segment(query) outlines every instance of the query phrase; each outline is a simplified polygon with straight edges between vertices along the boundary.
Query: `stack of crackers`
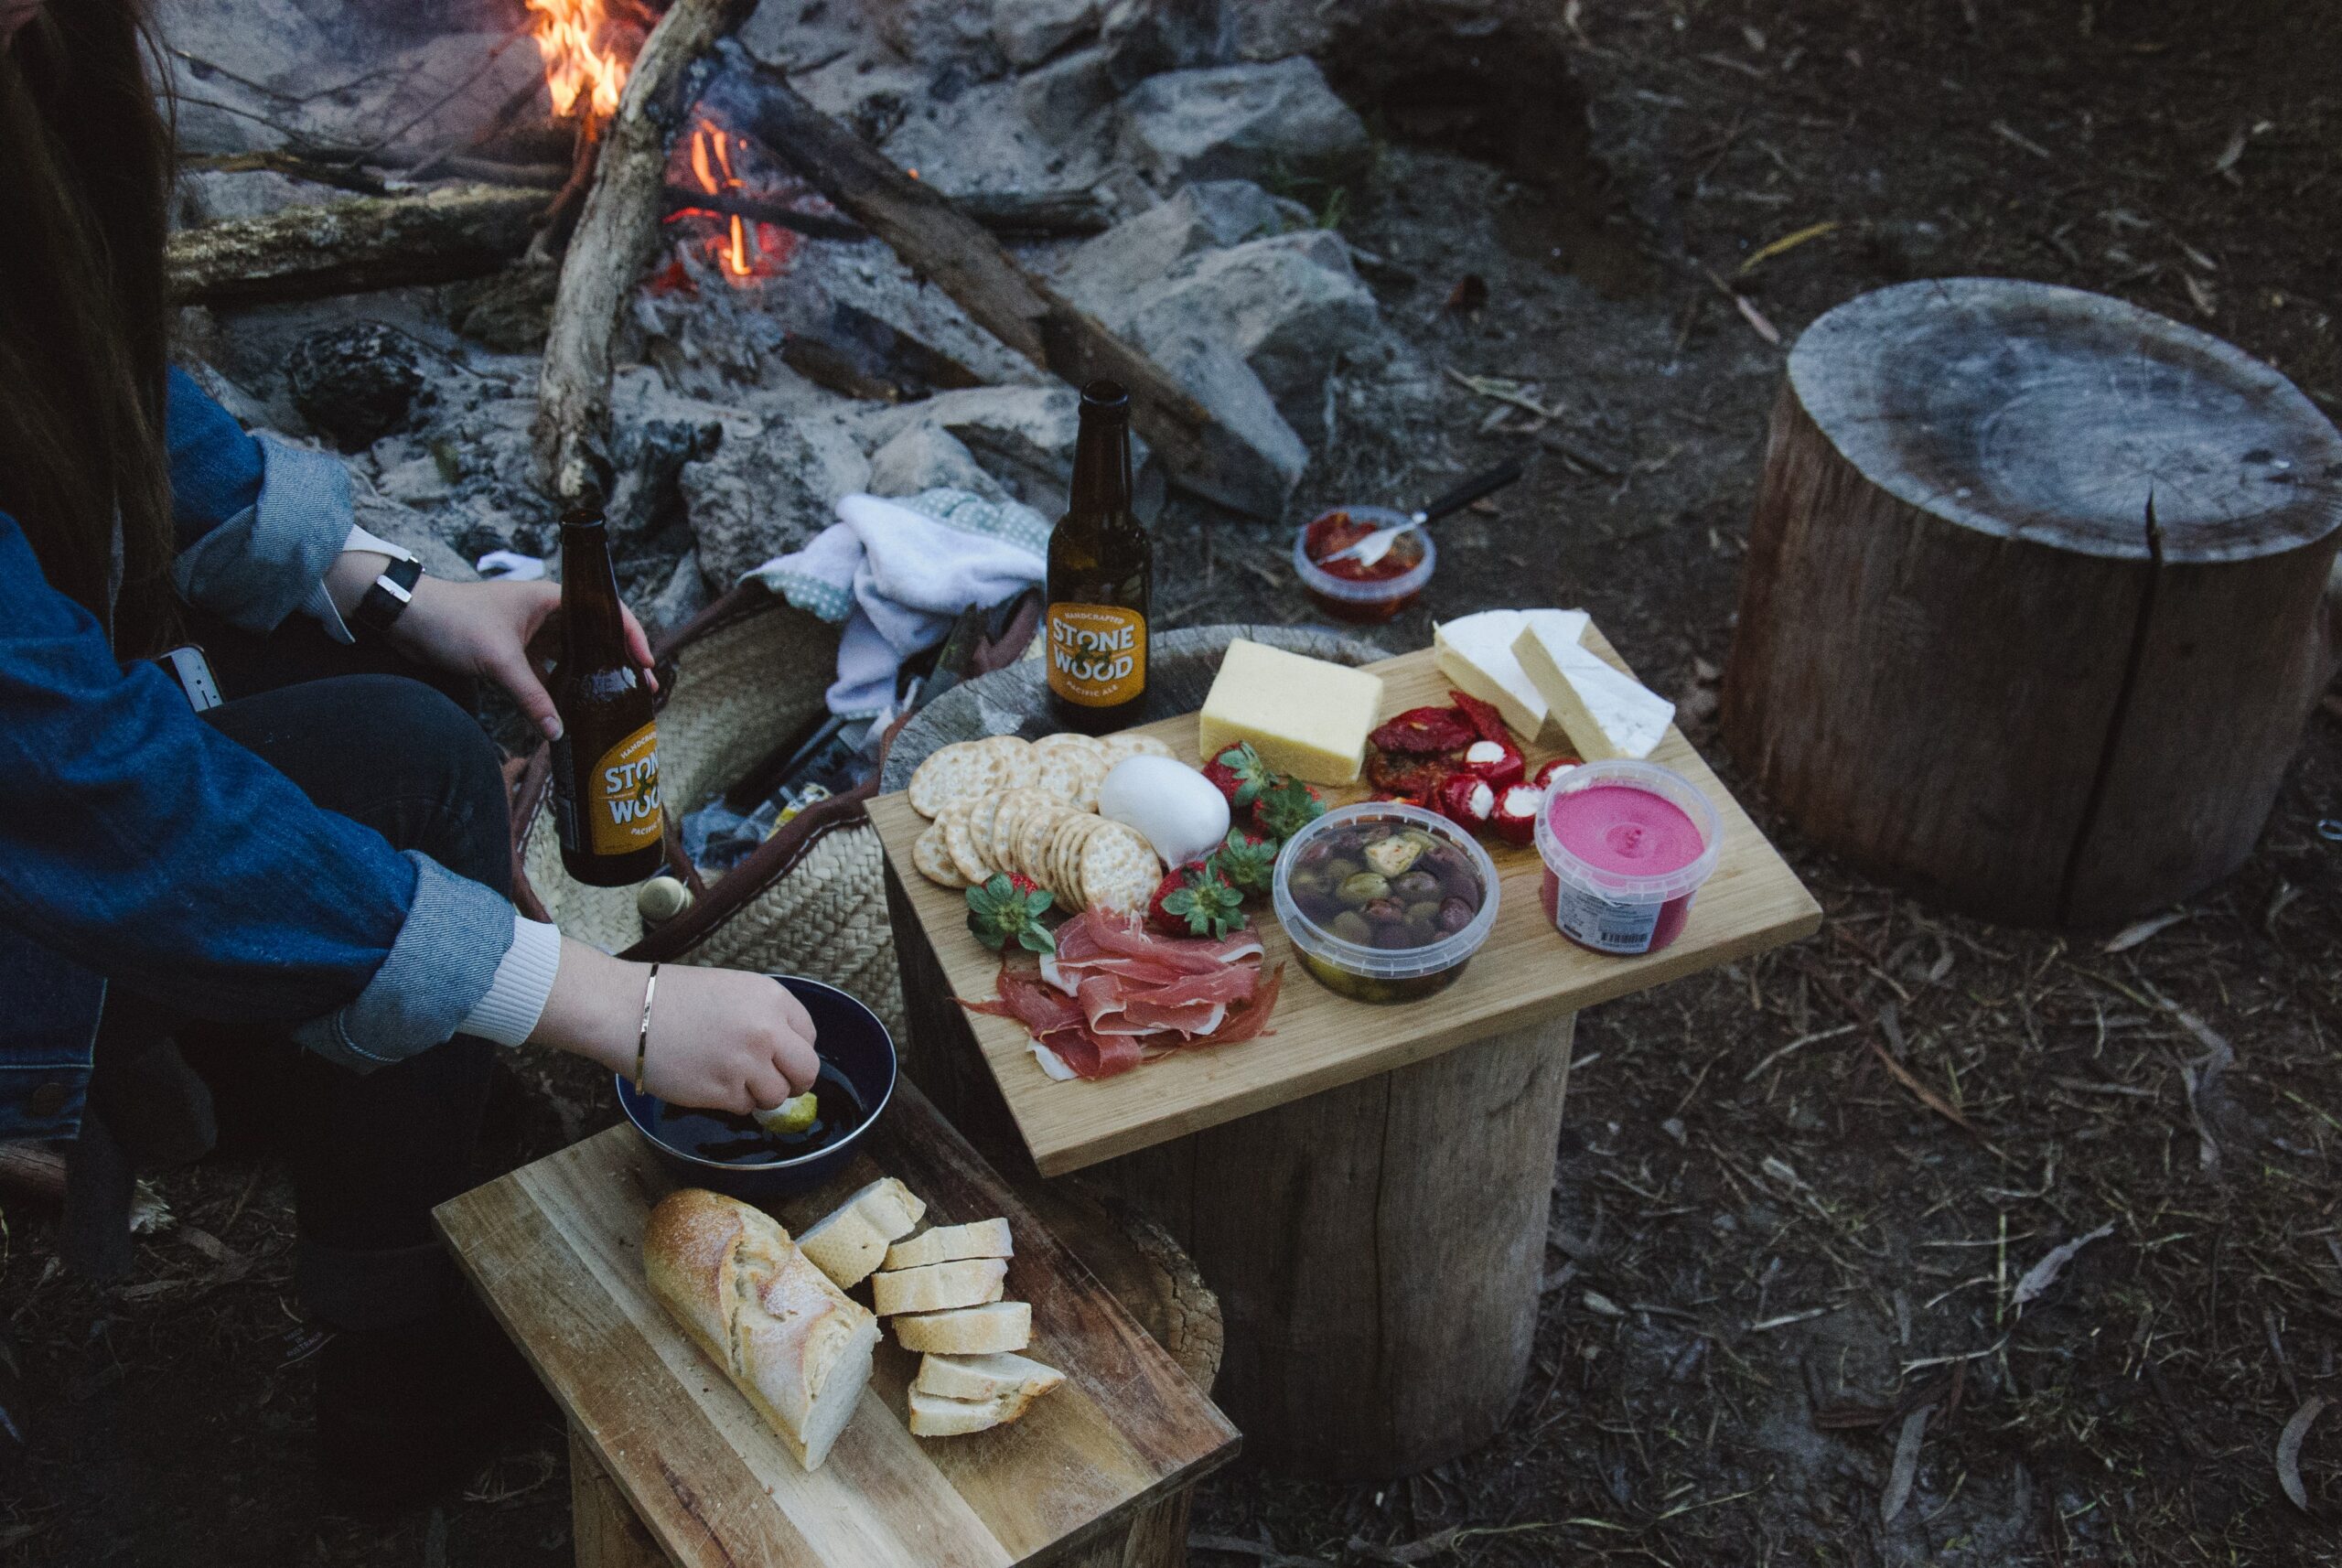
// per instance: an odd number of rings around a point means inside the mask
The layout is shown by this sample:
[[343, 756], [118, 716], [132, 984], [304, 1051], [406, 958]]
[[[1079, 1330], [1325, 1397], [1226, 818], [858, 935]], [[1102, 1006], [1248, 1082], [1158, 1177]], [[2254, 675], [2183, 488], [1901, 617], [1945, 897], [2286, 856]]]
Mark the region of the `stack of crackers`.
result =
[[912, 807], [933, 822], [913, 848], [913, 863], [928, 879], [951, 888], [981, 885], [999, 873], [1022, 874], [1049, 891], [1069, 912], [1096, 907], [1127, 918], [1142, 914], [1162, 875], [1161, 864], [1143, 834], [1096, 814], [1099, 788], [1114, 764], [1135, 755], [1172, 756], [1170, 746], [1150, 736], [1123, 735], [1101, 739], [1069, 733], [1047, 736], [1033, 743], [1009, 735], [944, 746], [928, 757], [913, 774], [907, 793]]

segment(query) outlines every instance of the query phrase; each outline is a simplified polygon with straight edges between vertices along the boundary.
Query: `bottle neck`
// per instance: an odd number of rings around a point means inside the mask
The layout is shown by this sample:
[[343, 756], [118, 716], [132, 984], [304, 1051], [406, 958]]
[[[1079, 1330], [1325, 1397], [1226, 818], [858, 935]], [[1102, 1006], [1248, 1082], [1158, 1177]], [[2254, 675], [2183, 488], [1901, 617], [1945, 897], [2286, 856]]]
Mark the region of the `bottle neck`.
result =
[[1080, 424], [1071, 485], [1069, 513], [1092, 516], [1110, 521], [1126, 518], [1131, 514], [1133, 489], [1131, 446], [1126, 420], [1085, 416]]
[[564, 639], [565, 660], [574, 669], [624, 659], [624, 626], [616, 575], [605, 524], [597, 522], [564, 524], [562, 528]]

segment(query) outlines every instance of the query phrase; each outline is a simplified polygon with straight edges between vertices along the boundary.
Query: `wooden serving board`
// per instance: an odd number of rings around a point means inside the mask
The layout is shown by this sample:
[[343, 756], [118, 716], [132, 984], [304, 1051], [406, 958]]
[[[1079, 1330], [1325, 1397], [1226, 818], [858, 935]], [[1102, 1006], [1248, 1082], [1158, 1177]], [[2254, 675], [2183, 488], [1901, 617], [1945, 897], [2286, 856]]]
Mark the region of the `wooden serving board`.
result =
[[935, 1225], [1005, 1216], [1016, 1248], [1005, 1291], [1034, 1306], [1033, 1358], [1063, 1370], [1068, 1380], [1015, 1424], [952, 1439], [914, 1439], [905, 1426], [906, 1392], [919, 1359], [887, 1339], [858, 1412], [821, 1469], [809, 1474], [648, 1293], [639, 1256], [648, 1210], [677, 1184], [630, 1125], [618, 1126], [440, 1206], [435, 1218], [471, 1278], [643, 1523], [674, 1561], [799, 1568], [981, 1568], [1055, 1562], [1126, 1523], [1136, 1510], [1190, 1484], [1236, 1454], [1238, 1433], [1102, 1285], [1053, 1237], [907, 1081], [846, 1173], [822, 1191], [767, 1205], [794, 1233], [865, 1182], [893, 1174], [924, 1199]]
[[[1040, 1173], [1057, 1176], [1434, 1056], [1464, 1044], [1649, 987], [1811, 934], [1821, 919], [1818, 904], [1676, 728], [1650, 757], [1697, 783], [1721, 812], [1725, 838], [1718, 869], [1697, 896], [1684, 932], [1664, 951], [1635, 958], [1603, 956], [1575, 947], [1554, 929], [1541, 909], [1542, 862], [1534, 849], [1483, 840], [1499, 872], [1499, 911], [1489, 939], [1455, 984], [1429, 998], [1401, 1004], [1365, 1004], [1335, 995], [1291, 961], [1269, 1034], [1248, 1043], [1175, 1053], [1111, 1079], [1053, 1081], [1030, 1054], [1028, 1034], [1015, 1020], [970, 1014], [974, 1037]], [[909, 852], [926, 823], [901, 791], [876, 799], [869, 809], [894, 869], [956, 995], [972, 999], [993, 996], [1000, 960], [966, 929], [964, 896], [919, 876]], [[1427, 649], [1366, 666], [1385, 681], [1381, 717], [1448, 700], [1450, 686]], [[1191, 714], [1143, 725], [1191, 765], [1198, 763], [1197, 719]], [[1290, 943], [1262, 899], [1252, 911], [1271, 965], [1291, 961]], [[1596, 629], [1585, 642], [1622, 671], [1627, 668]], [[1531, 772], [1559, 747], [1525, 745]], [[1366, 798], [1363, 787], [1327, 791], [1330, 804]]]

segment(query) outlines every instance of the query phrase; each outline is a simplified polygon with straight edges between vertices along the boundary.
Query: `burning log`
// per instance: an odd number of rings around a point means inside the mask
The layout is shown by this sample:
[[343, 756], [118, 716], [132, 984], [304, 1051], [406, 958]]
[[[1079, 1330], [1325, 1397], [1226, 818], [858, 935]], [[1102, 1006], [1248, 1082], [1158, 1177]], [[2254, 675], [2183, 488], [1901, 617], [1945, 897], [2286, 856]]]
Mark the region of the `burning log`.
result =
[[702, 102], [728, 126], [754, 134], [836, 205], [889, 244], [905, 263], [937, 284], [979, 324], [1026, 359], [1075, 384], [1098, 377], [1112, 378], [1130, 390], [1134, 426], [1164, 459], [1173, 479], [1189, 490], [1249, 514], [1275, 517], [1290, 482], [1151, 359], [1019, 266], [990, 232], [951, 200], [899, 170], [840, 123], [818, 111], [782, 79], [733, 43], [716, 49], [725, 68]]
[[178, 304], [222, 305], [307, 299], [408, 285], [451, 282], [490, 274], [527, 248], [544, 199], [543, 191], [465, 184], [416, 193], [366, 198], [319, 206], [289, 208], [265, 217], [203, 225], [171, 235], [166, 252], [171, 297]]
[[542, 370], [532, 439], [541, 477], [547, 489], [567, 505], [604, 498], [611, 483], [611, 465], [606, 450], [614, 332], [624, 300], [657, 251], [670, 134], [685, 109], [693, 61], [754, 12], [755, 0], [677, 0], [651, 32], [630, 69], [616, 112], [601, 134], [602, 148], [594, 182], [564, 259]]

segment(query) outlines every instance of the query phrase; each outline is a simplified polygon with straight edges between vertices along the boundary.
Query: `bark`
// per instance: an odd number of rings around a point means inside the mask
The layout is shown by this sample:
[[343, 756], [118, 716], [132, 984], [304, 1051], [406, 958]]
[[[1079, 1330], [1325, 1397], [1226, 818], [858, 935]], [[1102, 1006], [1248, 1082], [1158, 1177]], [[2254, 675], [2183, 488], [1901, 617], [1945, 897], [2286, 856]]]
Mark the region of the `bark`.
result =
[[180, 305], [238, 305], [316, 298], [409, 285], [446, 283], [491, 274], [527, 248], [543, 192], [474, 184], [283, 209], [267, 217], [214, 223], [174, 233], [167, 242], [167, 263], [172, 300]]

